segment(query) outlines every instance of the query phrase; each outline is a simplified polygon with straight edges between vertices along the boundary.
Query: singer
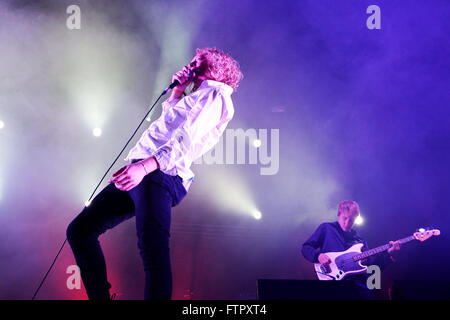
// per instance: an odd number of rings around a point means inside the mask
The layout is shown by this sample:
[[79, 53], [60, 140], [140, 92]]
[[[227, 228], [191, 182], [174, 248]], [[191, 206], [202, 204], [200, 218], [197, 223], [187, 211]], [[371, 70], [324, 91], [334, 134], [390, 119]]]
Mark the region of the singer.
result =
[[108, 184], [92, 201], [67, 227], [67, 238], [72, 250], [88, 296], [90, 300], [111, 300], [110, 291], [111, 285], [108, 281], [105, 260], [98, 238], [102, 234], [125, 220], [136, 216], [137, 242], [145, 273], [145, 286], [144, 299], [170, 300], [172, 293], [172, 277], [169, 250], [171, 208], [179, 204], [187, 193], [193, 181], [194, 174], [190, 169], [192, 162], [209, 150], [218, 142], [234, 113], [234, 109], [231, 96], [235, 91], [243, 77], [238, 64], [231, 56], [215, 48], [196, 49], [196, 54], [189, 65], [174, 74], [171, 80], [175, 85], [169, 98], [162, 103], [162, 115], [151, 124], [124, 160], [130, 162], [113, 174]]

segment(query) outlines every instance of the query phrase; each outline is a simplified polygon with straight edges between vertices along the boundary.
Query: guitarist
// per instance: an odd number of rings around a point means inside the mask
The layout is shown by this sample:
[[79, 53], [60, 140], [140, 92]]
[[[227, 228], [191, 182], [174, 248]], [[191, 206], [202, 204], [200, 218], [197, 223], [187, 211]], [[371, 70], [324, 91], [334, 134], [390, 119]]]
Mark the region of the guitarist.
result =
[[[360, 210], [358, 205], [355, 201], [345, 200], [339, 204], [337, 216], [338, 221], [330, 223], [322, 223], [308, 240], [302, 245], [302, 254], [307, 260], [313, 263], [320, 263], [327, 266], [331, 261], [325, 252], [338, 252], [346, 250], [357, 243], [365, 243], [361, 251], [365, 251], [369, 249], [366, 241], [357, 234], [352, 228], [356, 219], [359, 215]], [[400, 245], [399, 241], [390, 241], [391, 247], [386, 251], [377, 255], [370, 257], [363, 261], [365, 265], [377, 265], [382, 269], [395, 260], [392, 256], [393, 252], [400, 249]], [[371, 293], [365, 284], [369, 274], [365, 273], [349, 275], [344, 278], [344, 280], [349, 280], [354, 282], [361, 289], [361, 293], [367, 298], [371, 298]]]

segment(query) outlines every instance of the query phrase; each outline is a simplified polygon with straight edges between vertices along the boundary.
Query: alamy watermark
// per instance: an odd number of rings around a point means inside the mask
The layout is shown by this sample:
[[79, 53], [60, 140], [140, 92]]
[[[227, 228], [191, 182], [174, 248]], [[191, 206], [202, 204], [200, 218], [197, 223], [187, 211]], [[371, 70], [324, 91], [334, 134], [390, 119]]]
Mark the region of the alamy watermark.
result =
[[377, 265], [371, 265], [367, 268], [366, 272], [371, 275], [367, 278], [366, 283], [367, 288], [370, 289], [381, 289], [381, 270], [379, 266]]
[[[193, 162], [195, 164], [218, 165], [234, 165], [232, 164], [260, 165], [260, 175], [274, 175], [278, 173], [280, 162], [279, 129], [258, 129], [250, 128], [245, 130], [241, 129], [226, 129], [216, 145], [210, 150], [204, 153], [200, 150], [195, 151], [204, 154]], [[175, 147], [177, 152], [184, 154], [193, 148], [197, 148], [199, 146], [192, 146], [190, 136], [183, 128], [179, 128], [174, 133], [173, 139], [179, 142]]]
[[372, 14], [367, 18], [366, 25], [369, 30], [379, 29], [377, 30], [381, 29], [381, 10], [379, 6], [375, 5], [371, 5], [367, 8], [366, 13], [368, 14]]
[[81, 10], [79, 6], [77, 5], [71, 5], [67, 7], [66, 12], [69, 15], [66, 20], [66, 25], [68, 29], [72, 30], [77, 29], [77, 30], [81, 29]]
[[66, 283], [66, 287], [70, 290], [77, 289], [81, 289], [81, 276], [79, 267], [76, 265], [69, 265], [66, 270], [66, 273], [71, 275], [67, 278]]
[[[76, 5], [69, 5], [66, 10], [66, 12], [69, 16], [67, 17], [66, 24], [67, 28], [71, 30], [77, 30], [81, 29], [81, 10], [80, 6]], [[381, 29], [381, 10], [379, 6], [375, 5], [371, 5], [366, 9], [366, 13], [371, 15], [366, 19], [366, 25], [369, 30]]]
[[[381, 289], [381, 268], [377, 265], [368, 265], [366, 272], [371, 275], [367, 278], [366, 283], [367, 288], [371, 290], [374, 289]], [[81, 289], [81, 279], [80, 270], [77, 265], [69, 265], [66, 270], [66, 273], [71, 275], [66, 279], [66, 285], [69, 290]]]

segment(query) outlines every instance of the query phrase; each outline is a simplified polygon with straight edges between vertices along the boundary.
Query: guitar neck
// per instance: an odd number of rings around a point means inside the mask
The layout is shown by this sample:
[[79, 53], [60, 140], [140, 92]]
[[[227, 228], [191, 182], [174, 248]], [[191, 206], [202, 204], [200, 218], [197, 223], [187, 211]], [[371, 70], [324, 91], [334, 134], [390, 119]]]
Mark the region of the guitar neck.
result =
[[[385, 251], [389, 249], [390, 248], [390, 244], [386, 244], [381, 246], [365, 251], [360, 254], [353, 256], [353, 260], [356, 261], [368, 258], [369, 257]], [[414, 236], [410, 236], [402, 239], [399, 239], [400, 244], [402, 244], [406, 243], [415, 239], [415, 237]]]

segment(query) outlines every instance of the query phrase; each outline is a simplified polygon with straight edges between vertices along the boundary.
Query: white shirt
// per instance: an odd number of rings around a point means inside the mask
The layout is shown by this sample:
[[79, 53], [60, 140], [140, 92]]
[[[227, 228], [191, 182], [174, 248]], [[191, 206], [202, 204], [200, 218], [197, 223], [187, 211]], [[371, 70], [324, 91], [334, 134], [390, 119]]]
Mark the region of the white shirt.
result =
[[193, 180], [194, 174], [190, 168], [192, 163], [217, 144], [227, 125], [234, 115], [234, 109], [231, 97], [233, 89], [226, 84], [211, 80], [204, 80], [197, 90], [181, 99], [168, 102], [167, 100], [162, 103], [162, 114], [158, 119], [151, 123], [148, 129], [143, 134], [138, 142], [130, 151], [124, 160], [143, 159], [154, 156], [158, 162], [162, 172], [174, 176], [179, 175], [183, 180], [184, 188], [188, 190]]

